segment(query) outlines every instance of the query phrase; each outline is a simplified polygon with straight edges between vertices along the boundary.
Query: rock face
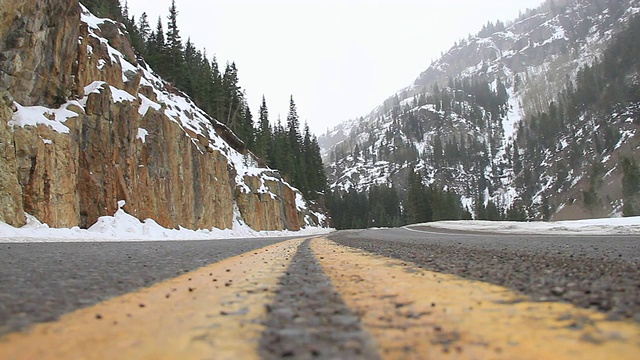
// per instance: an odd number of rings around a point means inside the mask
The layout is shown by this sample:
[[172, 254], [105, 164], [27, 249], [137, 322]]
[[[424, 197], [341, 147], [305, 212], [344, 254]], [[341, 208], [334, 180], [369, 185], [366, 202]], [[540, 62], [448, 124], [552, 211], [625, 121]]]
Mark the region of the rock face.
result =
[[2, 98], [0, 102], [0, 210], [0, 221], [12, 224], [16, 226], [24, 225], [25, 219], [22, 201], [22, 190], [16, 176], [17, 171], [16, 166], [16, 153], [12, 134], [7, 124], [13, 112], [12, 107], [12, 103], [7, 92], [1, 92]]
[[25, 223], [25, 211], [53, 227], [91, 226], [101, 216], [114, 214], [119, 200], [126, 200], [124, 210], [140, 219], [152, 218], [167, 228], [232, 228], [236, 216], [256, 230], [296, 230], [305, 225], [306, 208], [296, 201], [299, 193], [268, 170], [254, 167], [256, 159], [239, 145], [242, 141], [224, 141], [235, 137], [225, 126], [209, 118], [186, 97], [153, 74], [144, 64], [138, 62], [120, 24], [104, 19], [96, 19], [74, 0], [0, 0], [3, 15], [0, 21], [0, 145], [0, 220], [19, 227]]
[[74, 63], [77, 58], [77, 42], [79, 31], [78, 0], [38, 0], [26, 1], [0, 0], [0, 7], [2, 14], [0, 21], [0, 87], [9, 90], [17, 102], [24, 105], [53, 104], [68, 94], [74, 83]]

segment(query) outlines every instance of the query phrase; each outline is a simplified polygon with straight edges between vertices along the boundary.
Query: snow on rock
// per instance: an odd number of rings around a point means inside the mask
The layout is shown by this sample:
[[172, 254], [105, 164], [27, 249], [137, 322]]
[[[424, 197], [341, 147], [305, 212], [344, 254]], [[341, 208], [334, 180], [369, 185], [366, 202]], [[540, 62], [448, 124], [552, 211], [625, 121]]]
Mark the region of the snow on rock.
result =
[[112, 96], [114, 103], [120, 102], [127, 101], [131, 102], [136, 101], [136, 98], [124, 90], [118, 89], [112, 86], [110, 86], [110, 91], [111, 89]]
[[139, 99], [141, 100], [141, 104], [138, 110], [141, 116], [145, 116], [150, 108], [152, 108], [157, 111], [161, 110], [161, 105], [157, 103], [152, 101], [145, 96], [141, 94], [138, 94]]
[[146, 138], [147, 134], [148, 136], [148, 132], [146, 129], [142, 128], [138, 128], [138, 130], [136, 138], [141, 140], [143, 144], [144, 142], [145, 144]]
[[106, 82], [100, 81], [95, 81], [85, 87], [84, 90], [85, 97], [79, 102], [86, 108], [86, 104], [89, 94], [94, 93], [99, 94], [108, 86], [111, 92], [112, 98], [114, 103], [126, 101], [133, 102], [138, 99], [126, 91], [107, 84]]
[[16, 102], [13, 103], [17, 109], [8, 123], [8, 125], [14, 127], [37, 126], [39, 123], [47, 126], [59, 133], [63, 133], [68, 134], [71, 130], [63, 124], [70, 118], [78, 116], [76, 112], [67, 109], [69, 105], [81, 105], [74, 100], [63, 105], [58, 109], [52, 109], [40, 106], [32, 106], [28, 107], [22, 106]]

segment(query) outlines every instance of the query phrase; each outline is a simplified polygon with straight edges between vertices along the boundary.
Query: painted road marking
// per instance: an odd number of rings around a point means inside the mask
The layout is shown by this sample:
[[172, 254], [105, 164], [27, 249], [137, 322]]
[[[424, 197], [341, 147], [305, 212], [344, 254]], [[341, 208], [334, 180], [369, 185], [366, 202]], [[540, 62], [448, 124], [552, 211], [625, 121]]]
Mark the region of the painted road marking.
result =
[[258, 359], [260, 341], [266, 317], [266, 305], [273, 301], [278, 285], [278, 279], [288, 268], [292, 257], [304, 239], [295, 239], [279, 243], [222, 261], [130, 294], [126, 294], [88, 308], [81, 309], [63, 316], [56, 322], [36, 325], [27, 332], [10, 334], [0, 339], [0, 359], [201, 359], [205, 358], [226, 359]]
[[387, 359], [430, 359], [434, 358], [479, 359], [637, 359], [640, 352], [640, 327], [637, 323], [607, 321], [604, 314], [563, 303], [551, 303], [535, 302], [504, 287], [424, 270], [414, 264], [368, 253], [340, 245], [323, 238], [311, 240], [311, 248], [336, 289], [354, 313], [360, 314], [363, 327], [371, 333], [377, 344], [381, 357]]
[[[310, 241], [312, 253], [344, 302], [359, 318], [362, 329], [370, 334], [375, 348], [382, 359], [421, 359], [436, 358], [473, 359], [636, 359], [640, 351], [640, 327], [637, 323], [608, 321], [604, 314], [561, 303], [534, 302], [503, 287], [424, 270], [413, 264], [339, 245], [325, 238], [317, 238]], [[58, 322], [36, 325], [27, 332], [10, 334], [0, 339], [0, 359], [203, 359], [260, 359], [261, 343], [268, 321], [267, 304], [273, 304], [281, 285], [279, 280], [290, 270], [291, 260], [305, 239], [295, 239], [273, 245], [222, 261], [142, 290], [64, 315]]]

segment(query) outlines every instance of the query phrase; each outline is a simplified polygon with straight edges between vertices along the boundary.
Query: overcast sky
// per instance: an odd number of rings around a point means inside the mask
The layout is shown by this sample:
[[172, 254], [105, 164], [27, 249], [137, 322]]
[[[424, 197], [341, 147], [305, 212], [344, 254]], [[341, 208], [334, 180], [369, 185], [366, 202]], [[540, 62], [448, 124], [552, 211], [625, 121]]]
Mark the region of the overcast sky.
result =
[[[516, 19], [520, 11], [538, 6], [543, 0], [327, 0], [176, 0], [179, 30], [184, 42], [190, 37], [198, 49], [206, 49], [209, 56], [216, 55], [222, 71], [227, 61], [235, 61], [239, 74], [240, 84], [245, 91], [255, 119], [264, 93], [273, 123], [279, 115], [285, 123], [290, 95], [294, 97], [302, 123], [307, 120], [312, 130], [319, 135], [340, 122], [367, 114], [395, 92], [411, 84], [430, 64], [457, 41], [479, 31], [487, 21], [501, 20], [505, 22]], [[159, 15], [165, 23], [172, 0], [128, 0], [130, 15], [135, 14], [137, 19], [145, 11], [154, 30]]]

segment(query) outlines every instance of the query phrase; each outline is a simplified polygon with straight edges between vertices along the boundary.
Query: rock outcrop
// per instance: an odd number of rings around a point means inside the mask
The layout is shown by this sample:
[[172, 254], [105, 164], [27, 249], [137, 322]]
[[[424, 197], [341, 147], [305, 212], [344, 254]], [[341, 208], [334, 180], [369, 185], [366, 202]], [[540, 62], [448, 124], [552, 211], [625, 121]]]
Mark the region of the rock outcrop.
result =
[[152, 218], [166, 228], [231, 228], [238, 217], [255, 230], [297, 230], [309, 223], [308, 210], [299, 192], [280, 179], [275, 171], [257, 168], [257, 161], [223, 125], [211, 119], [185, 96], [158, 77], [141, 61], [137, 60], [120, 23], [96, 18], [74, 0], [0, 0], [3, 15], [0, 25], [0, 123], [0, 220], [16, 226], [25, 224], [25, 212], [54, 227], [90, 226], [101, 216], [113, 214], [118, 208], [118, 200], [126, 200], [124, 210], [140, 219]]
[[16, 176], [17, 172], [16, 163], [16, 153], [12, 134], [7, 123], [10, 120], [13, 113], [13, 101], [7, 92], [0, 92], [0, 173], [0, 221], [6, 222], [16, 226], [24, 225], [26, 221], [23, 208], [22, 199], [22, 190]]

